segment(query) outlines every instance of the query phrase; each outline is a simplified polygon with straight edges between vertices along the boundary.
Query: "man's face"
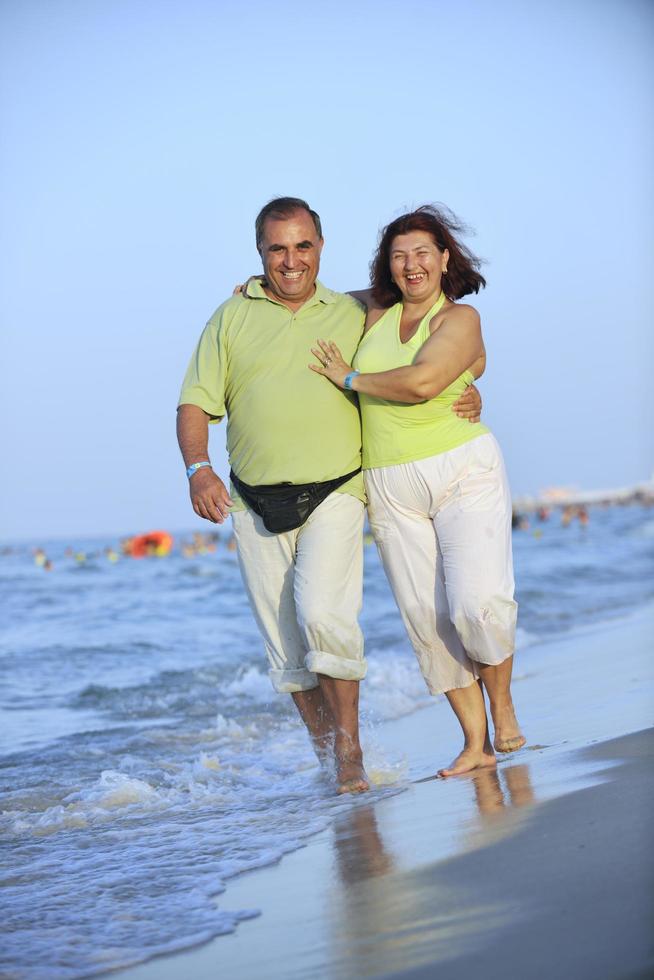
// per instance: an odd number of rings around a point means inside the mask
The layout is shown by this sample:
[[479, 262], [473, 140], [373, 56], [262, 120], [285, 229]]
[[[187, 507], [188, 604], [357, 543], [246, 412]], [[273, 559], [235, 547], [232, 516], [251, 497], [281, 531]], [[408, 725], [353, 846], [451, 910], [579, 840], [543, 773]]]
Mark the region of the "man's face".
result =
[[264, 223], [262, 240], [259, 247], [269, 291], [279, 301], [294, 309], [298, 309], [313, 294], [324, 240], [318, 236], [311, 215], [303, 210], [299, 210], [286, 219], [277, 219], [270, 217]]

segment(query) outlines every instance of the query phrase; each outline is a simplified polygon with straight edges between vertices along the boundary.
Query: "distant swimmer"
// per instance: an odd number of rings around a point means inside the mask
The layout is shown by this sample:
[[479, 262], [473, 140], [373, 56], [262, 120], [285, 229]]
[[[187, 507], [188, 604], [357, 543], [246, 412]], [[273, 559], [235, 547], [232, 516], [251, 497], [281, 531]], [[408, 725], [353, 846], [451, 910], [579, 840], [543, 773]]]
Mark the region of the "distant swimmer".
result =
[[573, 516], [573, 507], [567, 506], [562, 509], [561, 514], [561, 526], [568, 527], [571, 523]]
[[39, 567], [44, 567], [47, 561], [47, 556], [45, 552], [42, 548], [37, 548], [33, 550], [34, 559], [34, 563]]
[[528, 530], [530, 526], [530, 521], [526, 514], [522, 514], [517, 512], [513, 512], [511, 522], [512, 529], [523, 530]]
[[584, 527], [588, 525], [589, 521], [589, 514], [586, 505], [574, 505], [570, 504], [563, 507], [561, 514], [561, 525], [568, 528], [575, 519]]
[[33, 557], [35, 565], [46, 571], [51, 571], [53, 567], [53, 564], [43, 548], [38, 547], [38, 548], [33, 549]]

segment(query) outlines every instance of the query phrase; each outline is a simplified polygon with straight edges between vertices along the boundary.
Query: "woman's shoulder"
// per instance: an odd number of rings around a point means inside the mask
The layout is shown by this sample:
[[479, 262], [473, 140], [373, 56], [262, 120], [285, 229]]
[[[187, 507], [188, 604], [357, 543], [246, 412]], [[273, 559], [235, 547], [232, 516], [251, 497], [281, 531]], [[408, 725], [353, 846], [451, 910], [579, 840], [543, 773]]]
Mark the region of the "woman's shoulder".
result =
[[470, 304], [448, 301], [444, 305], [435, 315], [431, 321], [432, 330], [446, 323], [476, 328], [480, 327], [480, 316], [478, 310]]
[[454, 301], [448, 301], [441, 310], [447, 316], [454, 316], [463, 319], [474, 319], [479, 320], [480, 316], [478, 310], [470, 304]]

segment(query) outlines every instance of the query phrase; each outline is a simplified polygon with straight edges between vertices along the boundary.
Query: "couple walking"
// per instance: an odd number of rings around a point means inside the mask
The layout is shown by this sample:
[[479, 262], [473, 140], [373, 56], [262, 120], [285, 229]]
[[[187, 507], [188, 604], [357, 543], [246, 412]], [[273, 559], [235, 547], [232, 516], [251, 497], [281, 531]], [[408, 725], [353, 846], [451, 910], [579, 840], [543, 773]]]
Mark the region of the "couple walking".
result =
[[[317, 280], [323, 243], [320, 217], [300, 198], [277, 198], [264, 206], [256, 219], [256, 242], [265, 273], [219, 307], [206, 326], [189, 365], [180, 396], [177, 430], [196, 514], [218, 524], [231, 515], [244, 584], [266, 647], [274, 689], [291, 695], [321, 759], [334, 758], [339, 793], [368, 790], [358, 731], [359, 684], [366, 672], [361, 629], [364, 507], [405, 625], [430, 693], [445, 694], [463, 730], [463, 751], [439, 773], [445, 777], [496, 765], [495, 751], [509, 752], [524, 744], [512, 704], [510, 687], [517, 606], [513, 597], [510, 497], [500, 450], [490, 431], [478, 422], [481, 402], [472, 382], [485, 368], [485, 355], [478, 313], [458, 300], [485, 285], [477, 259], [456, 239], [461, 227], [449, 212], [426, 206], [395, 220], [384, 230], [372, 264], [371, 289], [344, 295], [329, 290]], [[208, 426], [226, 416], [232, 490], [212, 471], [208, 453]], [[491, 744], [483, 692], [488, 696], [494, 731]]]

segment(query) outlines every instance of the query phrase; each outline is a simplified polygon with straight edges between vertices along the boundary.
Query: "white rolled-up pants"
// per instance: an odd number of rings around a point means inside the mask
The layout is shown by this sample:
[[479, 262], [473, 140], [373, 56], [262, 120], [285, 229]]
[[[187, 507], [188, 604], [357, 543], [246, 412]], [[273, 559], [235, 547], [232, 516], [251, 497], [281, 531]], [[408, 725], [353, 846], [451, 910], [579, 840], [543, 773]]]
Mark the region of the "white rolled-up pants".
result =
[[513, 654], [517, 613], [514, 591], [511, 533], [511, 504], [508, 483], [501, 452], [492, 433], [477, 437], [455, 449], [418, 461], [364, 471], [370, 525], [399, 609], [428, 688], [432, 695], [471, 685], [479, 675], [477, 664], [497, 665]]
[[267, 531], [261, 518], [249, 509], [232, 513], [232, 518], [241, 573], [252, 610], [263, 638], [270, 666], [269, 675], [274, 688], [281, 693], [293, 693], [318, 687], [318, 673], [339, 679], [361, 680], [366, 674], [362, 633], [358, 623], [362, 602], [364, 504], [349, 493], [332, 492], [301, 527], [279, 535]]

